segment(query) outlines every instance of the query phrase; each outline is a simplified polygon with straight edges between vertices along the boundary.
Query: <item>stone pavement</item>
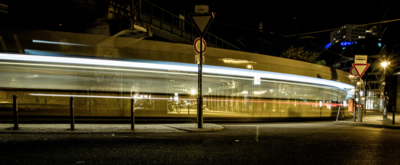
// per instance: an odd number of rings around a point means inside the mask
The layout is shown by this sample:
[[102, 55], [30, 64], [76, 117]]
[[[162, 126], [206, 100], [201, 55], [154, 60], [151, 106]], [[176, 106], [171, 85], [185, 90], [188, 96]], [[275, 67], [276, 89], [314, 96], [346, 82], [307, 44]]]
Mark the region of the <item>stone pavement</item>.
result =
[[379, 110], [375, 110], [371, 111], [367, 111], [366, 114], [363, 115], [362, 122], [359, 122], [357, 117], [355, 123], [353, 117], [353, 115], [351, 119], [347, 119], [336, 121], [337, 123], [344, 124], [354, 125], [361, 126], [375, 127], [382, 128], [396, 129], [400, 129], [400, 114], [399, 112], [395, 112], [395, 121], [394, 125], [392, 124], [393, 120], [393, 116], [392, 118], [393, 113], [392, 112], [388, 112], [387, 114], [387, 118], [383, 118], [383, 113], [378, 111]]
[[135, 124], [135, 130], [132, 132], [130, 124], [75, 124], [75, 130], [70, 130], [70, 124], [19, 124], [19, 129], [13, 129], [14, 124], [0, 124], [0, 133], [54, 133], [77, 134], [104, 133], [167, 133], [190, 132], [197, 132], [218, 131], [224, 129], [222, 126], [210, 123], [204, 123], [202, 129], [197, 128], [197, 124], [193, 123], [181, 123], [177, 124]]

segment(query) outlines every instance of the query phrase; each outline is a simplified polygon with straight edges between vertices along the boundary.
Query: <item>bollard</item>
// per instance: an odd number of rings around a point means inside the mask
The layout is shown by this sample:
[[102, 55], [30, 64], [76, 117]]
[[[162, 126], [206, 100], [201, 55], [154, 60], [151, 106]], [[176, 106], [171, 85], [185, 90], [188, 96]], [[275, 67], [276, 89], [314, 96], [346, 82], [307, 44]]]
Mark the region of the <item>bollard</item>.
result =
[[73, 97], [70, 97], [70, 111], [71, 125], [71, 130], [74, 130], [75, 129], [74, 124], [75, 124], [74, 115], [74, 104]]
[[135, 124], [135, 113], [134, 115], [135, 111], [134, 106], [134, 101], [132, 97], [131, 102], [131, 130], [135, 130], [134, 126]]
[[18, 109], [17, 96], [15, 95], [13, 95], [13, 108], [14, 124], [14, 129], [18, 129], [19, 128], [18, 125], [19, 124], [18, 121]]
[[393, 115], [392, 120], [392, 125], [395, 125], [395, 108], [396, 107], [392, 106], [392, 111]]

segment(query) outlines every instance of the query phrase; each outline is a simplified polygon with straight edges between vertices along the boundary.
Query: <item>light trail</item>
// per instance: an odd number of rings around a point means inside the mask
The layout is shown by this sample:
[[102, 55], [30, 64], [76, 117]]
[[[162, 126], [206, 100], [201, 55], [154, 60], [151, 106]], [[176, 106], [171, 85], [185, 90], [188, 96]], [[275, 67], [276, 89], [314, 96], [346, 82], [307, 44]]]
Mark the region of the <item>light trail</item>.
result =
[[[78, 65], [105, 66], [123, 68], [136, 68], [147, 69], [175, 71], [194, 72], [198, 71], [197, 65], [193, 64], [176, 63], [170, 62], [171, 63], [165, 62], [154, 63], [148, 62], [118, 61], [114, 60], [94, 59], [81, 58], [65, 57], [45, 56], [33, 55], [25, 55], [4, 53], [0, 53], [0, 60], [7, 61], [24, 61], [31, 62], [68, 64]], [[264, 71], [253, 70], [253, 72], [246, 69], [242, 69], [225, 67], [205, 65], [203, 72], [209, 74], [227, 75], [234, 76], [247, 77], [251, 77], [258, 76], [265, 79], [272, 79], [313, 84], [336, 87], [336, 88], [349, 90], [355, 88], [352, 85], [340, 82], [318, 78], [310, 77], [288, 74]], [[78, 68], [83, 66], [75, 66]]]

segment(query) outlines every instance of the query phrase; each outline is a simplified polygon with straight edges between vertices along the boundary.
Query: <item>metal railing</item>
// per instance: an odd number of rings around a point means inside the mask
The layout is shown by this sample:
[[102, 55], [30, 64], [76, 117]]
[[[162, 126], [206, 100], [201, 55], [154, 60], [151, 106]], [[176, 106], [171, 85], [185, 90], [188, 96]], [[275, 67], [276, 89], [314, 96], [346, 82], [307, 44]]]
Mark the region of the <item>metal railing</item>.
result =
[[[194, 25], [192, 23], [182, 19], [178, 16], [146, 0], [141, 0], [140, 12], [140, 17], [139, 15], [140, 20], [160, 29], [171, 33], [184, 39], [189, 43], [194, 42], [192, 41], [196, 38], [200, 36], [194, 34], [196, 33]], [[209, 47], [223, 48], [224, 49], [238, 50], [242, 51], [243, 50], [226, 41], [208, 32], [207, 32], [204, 37]]]
[[[13, 95], [13, 109], [14, 129], [18, 129], [19, 128], [18, 111], [18, 97], [15, 95]], [[70, 105], [69, 103], [70, 111], [70, 126], [71, 130], [75, 130], [75, 124], [74, 105], [74, 97], [70, 97]], [[131, 115], [130, 118], [131, 130], [135, 130], [135, 116], [134, 99], [132, 98], [130, 98], [130, 111]]]

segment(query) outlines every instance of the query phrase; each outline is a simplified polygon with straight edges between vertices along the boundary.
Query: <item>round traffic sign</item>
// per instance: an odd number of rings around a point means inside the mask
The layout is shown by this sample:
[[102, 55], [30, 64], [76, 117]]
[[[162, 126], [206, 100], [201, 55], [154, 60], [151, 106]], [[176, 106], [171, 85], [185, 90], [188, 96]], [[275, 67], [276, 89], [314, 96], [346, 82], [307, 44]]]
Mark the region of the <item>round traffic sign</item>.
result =
[[[200, 54], [200, 38], [196, 38], [193, 45], [194, 45], [194, 49], [197, 54]], [[202, 49], [202, 53], [203, 55], [206, 51], [207, 45], [206, 46], [206, 42], [203, 38], [202, 42], [203, 40]]]
[[350, 70], [350, 74], [354, 76], [358, 76], [358, 74], [355, 68], [353, 66]]

